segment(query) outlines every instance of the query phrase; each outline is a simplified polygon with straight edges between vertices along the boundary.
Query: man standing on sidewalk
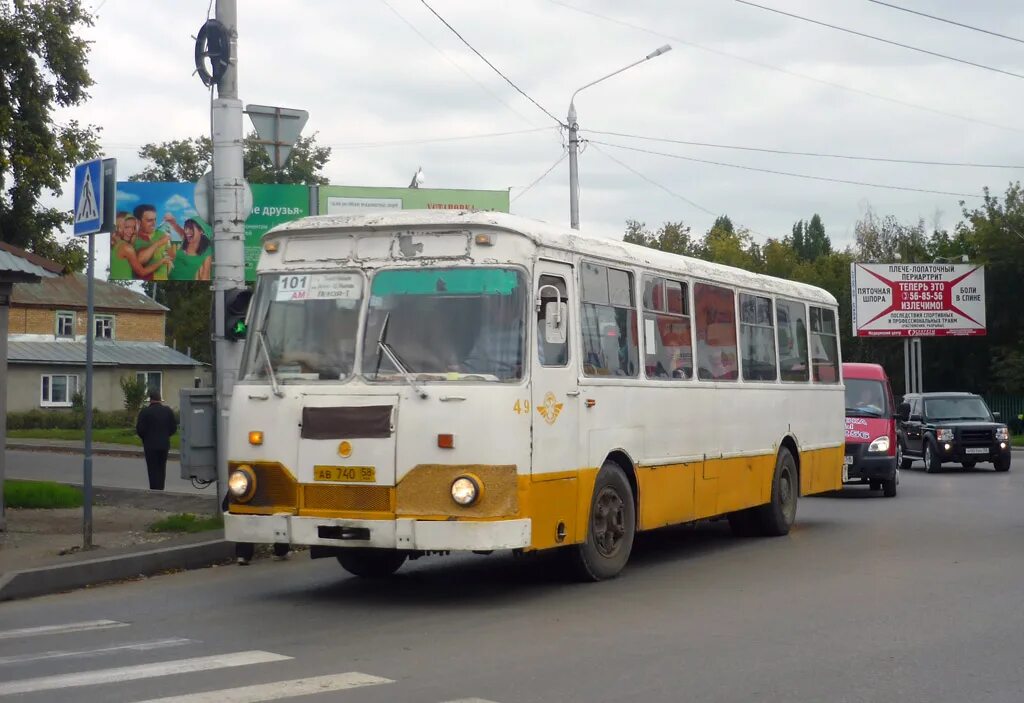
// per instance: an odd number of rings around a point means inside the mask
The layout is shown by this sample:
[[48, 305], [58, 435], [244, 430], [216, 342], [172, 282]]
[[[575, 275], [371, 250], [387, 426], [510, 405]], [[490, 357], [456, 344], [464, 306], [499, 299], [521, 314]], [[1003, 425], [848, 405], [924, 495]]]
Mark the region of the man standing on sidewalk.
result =
[[159, 389], [153, 388], [149, 391], [150, 404], [139, 413], [135, 430], [142, 440], [151, 490], [164, 490], [166, 475], [166, 466], [170, 444], [170, 437], [177, 432], [177, 424], [172, 410], [161, 402]]

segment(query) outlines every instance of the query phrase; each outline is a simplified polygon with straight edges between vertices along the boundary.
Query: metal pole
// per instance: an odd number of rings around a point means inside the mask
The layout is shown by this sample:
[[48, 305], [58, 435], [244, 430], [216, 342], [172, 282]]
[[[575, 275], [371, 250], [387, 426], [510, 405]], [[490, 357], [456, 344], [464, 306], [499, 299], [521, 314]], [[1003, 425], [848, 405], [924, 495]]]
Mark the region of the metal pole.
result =
[[905, 387], [905, 395], [911, 393], [911, 373], [910, 350], [910, 337], [904, 337], [904, 347]]
[[578, 171], [578, 127], [576, 109], [571, 101], [567, 118], [569, 141], [570, 205], [570, 224], [572, 229], [579, 230], [579, 194]]
[[213, 166], [214, 213], [213, 220], [215, 261], [213, 283], [215, 298], [215, 319], [214, 336], [217, 406], [217, 451], [218, 505], [222, 504], [226, 493], [228, 452], [229, 404], [240, 364], [241, 346], [224, 338], [224, 297], [225, 291], [244, 287], [244, 223], [248, 213], [243, 211], [245, 188], [243, 165], [243, 106], [238, 97], [237, 74], [237, 0], [217, 0], [216, 17], [226, 28], [231, 38], [231, 61], [218, 85], [218, 97], [212, 102], [213, 132]]
[[83, 549], [88, 550], [93, 548], [93, 527], [92, 504], [93, 500], [92, 473], [93, 374], [94, 328], [94, 287], [95, 235], [91, 233], [88, 237], [87, 297], [86, 364], [85, 395], [85, 429], [83, 471], [84, 500], [83, 505]]
[[924, 393], [923, 382], [923, 362], [922, 341], [919, 337], [914, 339], [916, 347], [916, 357], [917, 383], [918, 393]]
[[[0, 417], [6, 420], [7, 382], [7, 345], [10, 297], [12, 293], [12, 283], [0, 283]], [[6, 474], [5, 458], [6, 436], [6, 422], [0, 426], [0, 532], [6, 531], [6, 520], [4, 508], [4, 497], [3, 486]]]

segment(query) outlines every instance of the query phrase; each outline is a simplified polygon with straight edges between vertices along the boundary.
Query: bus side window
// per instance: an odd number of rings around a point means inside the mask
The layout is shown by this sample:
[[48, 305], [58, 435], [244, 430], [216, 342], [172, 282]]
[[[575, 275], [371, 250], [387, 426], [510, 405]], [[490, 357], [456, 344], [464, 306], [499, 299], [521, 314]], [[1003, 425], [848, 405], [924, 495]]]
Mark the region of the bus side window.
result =
[[539, 280], [538, 287], [538, 297], [541, 304], [538, 312], [536, 329], [538, 360], [543, 366], [556, 367], [564, 367], [568, 365], [569, 355], [568, 334], [563, 335], [563, 341], [550, 343], [546, 340], [547, 317], [550, 305], [561, 301], [563, 310], [561, 324], [565, 330], [569, 330], [569, 309], [566, 283], [562, 277], [551, 275], [542, 275]]

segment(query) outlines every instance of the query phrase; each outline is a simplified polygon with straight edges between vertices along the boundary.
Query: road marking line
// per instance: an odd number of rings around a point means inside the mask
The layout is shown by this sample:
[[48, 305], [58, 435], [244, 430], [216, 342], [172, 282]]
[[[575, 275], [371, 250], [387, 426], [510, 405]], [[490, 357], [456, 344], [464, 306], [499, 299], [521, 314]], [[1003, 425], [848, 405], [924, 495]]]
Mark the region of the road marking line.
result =
[[0, 631], [0, 640], [44, 635], [72, 633], [93, 630], [98, 630], [129, 626], [129, 623], [107, 620], [94, 620], [72, 623]]
[[75, 651], [59, 650], [6, 657], [0, 657], [0, 666], [45, 660], [78, 657], [84, 658], [125, 651], [147, 651], [161, 648], [179, 646], [196, 642], [185, 638], [169, 638], [159, 640], [131, 643], [89, 650], [79, 650]]
[[392, 683], [393, 680], [356, 672], [299, 679], [191, 694], [146, 700], [137, 703], [256, 703], [344, 690], [361, 687]]
[[447, 703], [496, 703], [487, 699], [477, 698], [465, 698], [444, 702]]
[[0, 683], [0, 696], [58, 689], [128, 681], [164, 676], [288, 660], [293, 658], [265, 651], [254, 650], [227, 654], [170, 661], [139, 665], [41, 677]]

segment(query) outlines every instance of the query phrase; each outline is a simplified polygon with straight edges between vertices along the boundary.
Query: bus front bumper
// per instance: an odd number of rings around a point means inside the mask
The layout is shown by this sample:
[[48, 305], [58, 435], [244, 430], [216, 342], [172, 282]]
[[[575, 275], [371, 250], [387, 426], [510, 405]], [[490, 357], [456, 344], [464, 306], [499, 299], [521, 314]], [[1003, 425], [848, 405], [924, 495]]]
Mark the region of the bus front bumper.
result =
[[532, 525], [530, 519], [487, 521], [469, 521], [397, 519], [393, 520], [367, 520], [303, 517], [288, 514], [268, 515], [242, 515], [224, 514], [225, 539], [232, 542], [249, 543], [281, 543], [312, 546], [389, 548], [418, 551], [482, 551], [524, 548], [530, 546]]

